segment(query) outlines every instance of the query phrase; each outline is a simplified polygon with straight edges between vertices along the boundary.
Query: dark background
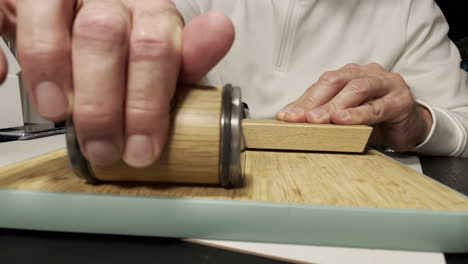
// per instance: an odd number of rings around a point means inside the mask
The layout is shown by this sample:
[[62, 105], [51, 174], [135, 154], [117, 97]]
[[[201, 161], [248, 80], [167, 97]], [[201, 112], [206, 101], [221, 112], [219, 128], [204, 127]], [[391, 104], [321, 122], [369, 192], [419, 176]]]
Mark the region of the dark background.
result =
[[[468, 0], [436, 0], [437, 3], [442, 10], [450, 26], [449, 36], [455, 43], [465, 37], [468, 37]], [[420, 1], [416, 0], [414, 1]]]
[[[462, 57], [465, 62], [468, 62], [468, 0], [435, 0], [441, 9], [445, 16], [450, 27], [449, 36], [455, 43], [458, 47], [461, 53]], [[419, 1], [421, 0], [414, 0]]]
[[[450, 39], [457, 45], [460, 50], [463, 60], [468, 61], [468, 0], [435, 0], [444, 14], [450, 27], [449, 34]], [[468, 160], [451, 160], [450, 162], [456, 163], [455, 166], [450, 166], [450, 170], [453, 170], [454, 174], [443, 171], [438, 171], [443, 166], [437, 166], [444, 158], [428, 157], [421, 159], [421, 162], [426, 164], [427, 169], [432, 171], [431, 176], [440, 175], [461, 175], [457, 177], [448, 176], [444, 183], [453, 188], [453, 186], [457, 186], [459, 191], [468, 195], [468, 181], [462, 181], [463, 178], [468, 178], [467, 166], [464, 165]], [[468, 254], [446, 254], [445, 257], [448, 263], [459, 264], [468, 263]]]

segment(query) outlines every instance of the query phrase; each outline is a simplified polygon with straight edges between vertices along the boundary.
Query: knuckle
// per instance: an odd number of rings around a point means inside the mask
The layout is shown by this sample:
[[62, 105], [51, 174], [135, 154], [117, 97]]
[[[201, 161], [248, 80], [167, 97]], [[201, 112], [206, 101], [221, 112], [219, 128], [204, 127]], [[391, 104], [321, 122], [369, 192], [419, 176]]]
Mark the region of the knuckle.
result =
[[405, 83], [406, 85], [406, 83], [404, 79], [401, 75], [397, 73], [392, 72], [390, 73], [389, 74], [390, 79], [401, 84], [401, 83]]
[[163, 59], [172, 57], [177, 56], [177, 52], [173, 45], [165, 38], [160, 36], [152, 35], [147, 34], [143, 32], [135, 33], [130, 42], [130, 61], [148, 60]]
[[319, 81], [323, 83], [330, 84], [336, 83], [339, 79], [340, 79], [341, 75], [339, 71], [328, 71], [326, 72], [320, 76]]
[[382, 104], [376, 101], [370, 101], [372, 102], [368, 102], [366, 105], [368, 108], [370, 113], [374, 116], [376, 120], [382, 120], [382, 119], [384, 115], [384, 108]]
[[376, 70], [383, 71], [385, 70], [384, 67], [377, 63], [373, 62], [374, 63], [371, 63], [365, 66], [368, 68]]
[[88, 103], [86, 104], [82, 104], [75, 108], [74, 112], [74, 116], [75, 122], [85, 129], [92, 129], [96, 127], [114, 127], [119, 121], [121, 117], [121, 111], [113, 110], [109, 108], [104, 108], [103, 104], [95, 103]]
[[347, 74], [355, 77], [360, 76], [361, 76], [363, 72], [362, 69], [358, 68], [346, 68], [348, 69], [343, 69], [342, 71], [347, 73]]
[[169, 114], [169, 107], [165, 105], [158, 105], [151, 101], [145, 100], [131, 100], [127, 102], [126, 113], [127, 117], [133, 117], [137, 116], [145, 120], [157, 120], [161, 117]]
[[79, 39], [101, 41], [122, 41], [125, 39], [127, 30], [127, 21], [121, 14], [100, 8], [88, 9], [84, 8], [79, 14], [75, 21], [73, 33], [75, 37]]
[[369, 94], [370, 80], [366, 79], [355, 79], [351, 81], [350, 81], [347, 88], [349, 91], [350, 92], [358, 96], [366, 96]]
[[130, 52], [129, 57], [130, 61], [163, 59], [167, 59], [178, 56], [181, 51], [178, 35], [182, 25], [179, 13], [174, 4], [169, 1], [153, 1], [147, 6], [137, 8], [135, 12], [139, 19], [134, 24], [130, 39]]
[[70, 54], [70, 43], [54, 43], [54, 41], [48, 40], [36, 40], [32, 43], [18, 43], [18, 50], [20, 54], [22, 60], [41, 61], [48, 60], [52, 60], [62, 58]]
[[338, 71], [340, 75], [341, 79], [342, 79], [346, 82], [349, 82], [349, 80], [360, 78], [365, 74], [363, 73], [365, 73], [361, 67], [352, 67], [350, 68], [342, 68], [339, 70]]
[[320, 105], [319, 101], [315, 98], [311, 96], [308, 96], [303, 99], [305, 100], [300, 100], [302, 101], [298, 102], [298, 105], [307, 108], [314, 108]]
[[343, 68], [343, 69], [350, 68], [357, 68], [361, 67], [357, 64], [353, 63], [350, 63], [346, 64]]

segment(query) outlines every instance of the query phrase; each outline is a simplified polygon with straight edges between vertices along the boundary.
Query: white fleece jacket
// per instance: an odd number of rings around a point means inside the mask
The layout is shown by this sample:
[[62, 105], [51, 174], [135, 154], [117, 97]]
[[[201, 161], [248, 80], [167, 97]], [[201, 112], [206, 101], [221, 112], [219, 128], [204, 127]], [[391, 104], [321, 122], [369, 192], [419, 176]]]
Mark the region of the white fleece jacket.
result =
[[219, 11], [232, 18], [236, 31], [236, 41], [228, 54], [206, 77], [206, 83], [213, 85], [233, 84], [242, 87], [243, 101], [249, 104], [253, 118], [273, 118], [277, 111], [297, 98], [326, 71], [338, 69], [348, 63], [364, 65], [373, 62], [380, 63], [386, 70], [402, 74], [415, 98], [432, 112], [434, 123], [428, 138], [413, 151], [429, 155], [456, 156], [468, 157], [468, 82], [467, 73], [460, 69], [460, 54], [456, 47], [447, 37], [448, 26], [442, 13], [433, 0], [398, 0], [388, 1], [366, 0], [174, 0], [186, 22], [207, 11]]

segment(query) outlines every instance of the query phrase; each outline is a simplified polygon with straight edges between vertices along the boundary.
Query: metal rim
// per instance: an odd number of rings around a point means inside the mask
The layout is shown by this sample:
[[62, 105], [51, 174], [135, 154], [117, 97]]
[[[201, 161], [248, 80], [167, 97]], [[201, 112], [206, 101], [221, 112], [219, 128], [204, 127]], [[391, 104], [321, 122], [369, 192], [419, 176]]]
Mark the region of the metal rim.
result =
[[241, 100], [241, 89], [228, 84], [223, 87], [222, 95], [221, 126], [220, 155], [220, 185], [227, 188], [241, 186], [243, 183], [243, 175], [242, 170], [244, 146], [241, 123], [244, 113], [243, 109], [244, 107]]
[[86, 180], [87, 183], [92, 184], [96, 184], [97, 180], [94, 174], [91, 169], [88, 161], [83, 155], [79, 146], [73, 121], [71, 118], [66, 122], [66, 145], [70, 164], [72, 169], [76, 175]]

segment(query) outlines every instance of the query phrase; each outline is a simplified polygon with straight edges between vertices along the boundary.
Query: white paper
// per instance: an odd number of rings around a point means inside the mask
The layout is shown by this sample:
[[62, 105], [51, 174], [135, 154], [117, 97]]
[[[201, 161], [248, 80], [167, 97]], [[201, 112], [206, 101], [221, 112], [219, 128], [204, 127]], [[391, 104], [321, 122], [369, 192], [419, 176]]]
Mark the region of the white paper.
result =
[[65, 140], [65, 135], [56, 135], [53, 136], [29, 140], [19, 141], [12, 141], [8, 142], [0, 143], [0, 167], [6, 166], [15, 163], [25, 160], [40, 156], [41, 155], [61, 149], [65, 148], [66, 145]]
[[0, 87], [0, 129], [15, 127], [19, 126], [23, 126], [23, 119], [21, 103], [21, 98], [19, 86], [18, 77], [12, 75], [8, 75], [4, 83]]
[[257, 243], [230, 241], [208, 240], [202, 240], [190, 239], [189, 241], [236, 251], [258, 255], [287, 261], [303, 263], [326, 264], [385, 264], [445, 264], [443, 253], [422, 252], [400, 251], [367, 249], [332, 247], [327, 247], [300, 245], [277, 244], [267, 243]]

